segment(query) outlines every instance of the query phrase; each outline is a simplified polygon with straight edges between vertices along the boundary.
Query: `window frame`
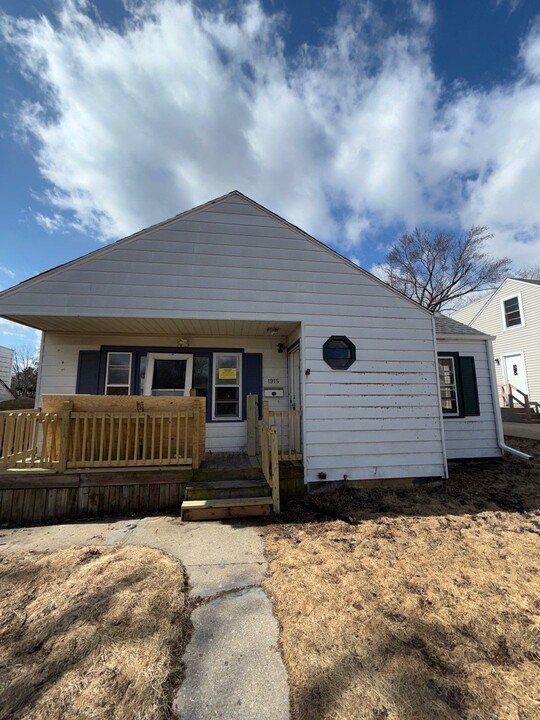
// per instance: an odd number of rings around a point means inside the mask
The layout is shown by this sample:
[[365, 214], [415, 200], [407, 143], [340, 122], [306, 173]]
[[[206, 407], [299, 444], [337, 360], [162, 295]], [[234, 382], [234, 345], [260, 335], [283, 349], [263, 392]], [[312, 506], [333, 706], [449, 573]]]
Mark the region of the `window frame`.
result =
[[[502, 317], [503, 329], [505, 331], [510, 330], [514, 330], [525, 326], [525, 319], [523, 310], [523, 306], [521, 292], [518, 291], [517, 293], [513, 293], [505, 297], [500, 300], [501, 313]], [[519, 308], [520, 318], [520, 324], [508, 326], [506, 320], [505, 301], [517, 299]]]
[[[437, 368], [439, 380], [439, 400], [441, 407], [443, 418], [461, 418], [465, 416], [462, 413], [462, 406], [463, 406], [461, 394], [459, 366], [459, 355], [456, 353], [444, 353], [440, 352], [437, 357]], [[451, 360], [454, 377], [454, 382], [456, 402], [456, 412], [444, 411], [442, 393], [443, 386], [440, 380], [439, 365], [439, 360]], [[449, 387], [447, 384], [443, 387]]]
[[[212, 390], [211, 397], [212, 406], [211, 411], [211, 420], [214, 422], [239, 422], [243, 421], [243, 363], [244, 352], [221, 350], [212, 353], [211, 369], [212, 377], [212, 381], [211, 386]], [[238, 415], [234, 416], [216, 416], [216, 408], [217, 398], [216, 387], [238, 387]], [[236, 356], [238, 363], [238, 373], [239, 377], [237, 385], [225, 385], [221, 386], [217, 384], [216, 373], [218, 366], [217, 361], [220, 356]]]
[[[115, 387], [127, 388], [126, 396], [131, 396], [133, 367], [133, 353], [129, 351], [115, 350], [107, 351], [105, 370], [105, 374], [104, 395], [109, 395], [108, 388]], [[129, 373], [128, 382], [120, 384], [108, 382], [109, 378], [110, 364], [109, 360], [111, 355], [125, 355], [129, 356]]]
[[147, 352], [146, 357], [145, 378], [143, 392], [145, 396], [161, 397], [152, 395], [152, 386], [156, 360], [186, 360], [186, 377], [185, 381], [184, 394], [176, 397], [188, 397], [192, 386], [193, 376], [193, 353], [175, 353], [171, 352], [167, 353], [151, 352]]

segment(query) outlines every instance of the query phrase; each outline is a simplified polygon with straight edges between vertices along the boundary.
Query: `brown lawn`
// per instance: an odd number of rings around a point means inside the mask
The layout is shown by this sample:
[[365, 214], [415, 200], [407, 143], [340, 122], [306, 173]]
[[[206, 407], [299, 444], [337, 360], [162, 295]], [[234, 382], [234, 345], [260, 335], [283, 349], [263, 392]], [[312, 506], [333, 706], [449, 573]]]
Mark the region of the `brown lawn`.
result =
[[[297, 503], [264, 530], [270, 571], [265, 586], [272, 598], [281, 629], [282, 650], [291, 685], [293, 720], [463, 720], [532, 720], [540, 717], [540, 459], [530, 463], [511, 457], [501, 461], [475, 462], [451, 465], [451, 478], [443, 487], [393, 491], [342, 491]], [[358, 524], [352, 525], [317, 512], [316, 507], [348, 513]], [[511, 441], [514, 446], [540, 455], [540, 444], [532, 441]]]
[[156, 550], [137, 547], [113, 548], [85, 547], [46, 553], [23, 553], [0, 556], [0, 718], [14, 720], [70, 720], [74, 718], [91, 718], [97, 720], [160, 720], [170, 717], [171, 690], [179, 685], [182, 653], [186, 642], [189, 622], [184, 570], [178, 561]]

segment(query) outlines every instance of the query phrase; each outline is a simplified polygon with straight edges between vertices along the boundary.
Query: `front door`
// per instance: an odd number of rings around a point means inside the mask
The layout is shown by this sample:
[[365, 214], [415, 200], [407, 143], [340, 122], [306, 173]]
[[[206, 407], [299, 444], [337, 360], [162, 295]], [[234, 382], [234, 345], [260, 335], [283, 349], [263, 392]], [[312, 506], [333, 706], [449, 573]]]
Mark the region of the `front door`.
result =
[[288, 356], [289, 399], [290, 410], [302, 410], [301, 374], [300, 353], [300, 349], [299, 345], [297, 345], [289, 351]]
[[188, 396], [192, 386], [193, 364], [193, 355], [170, 353], [148, 353], [147, 360], [144, 394], [156, 396]]
[[528, 387], [526, 374], [526, 370], [523, 353], [518, 353], [514, 354], [503, 356], [503, 368], [506, 382], [509, 383], [523, 393], [528, 395]]

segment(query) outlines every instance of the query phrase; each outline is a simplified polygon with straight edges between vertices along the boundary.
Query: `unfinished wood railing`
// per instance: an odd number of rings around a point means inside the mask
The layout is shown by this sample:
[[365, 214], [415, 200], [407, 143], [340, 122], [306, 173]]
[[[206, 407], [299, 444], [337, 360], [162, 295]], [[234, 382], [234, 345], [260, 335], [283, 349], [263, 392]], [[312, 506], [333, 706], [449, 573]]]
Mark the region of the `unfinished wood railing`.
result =
[[61, 413], [23, 412], [0, 412], [0, 469], [20, 469], [43, 468], [64, 472], [67, 468], [94, 468], [192, 465], [195, 469], [199, 467], [201, 417], [199, 404], [195, 403], [192, 408], [182, 411], [101, 412], [93, 411], [72, 412], [72, 402], [65, 401]]
[[260, 450], [261, 466], [264, 476], [272, 491], [273, 506], [274, 512], [279, 513], [280, 509], [279, 463], [277, 432], [275, 427], [270, 427], [266, 421], [259, 421], [260, 445]]
[[275, 427], [277, 432], [279, 455], [279, 460], [286, 461], [302, 460], [301, 443], [301, 422], [302, 412], [299, 410], [270, 410], [267, 401], [263, 402], [263, 420], [268, 423], [270, 427]]
[[45, 413], [33, 410], [21, 412], [0, 412], [0, 469], [29, 468], [37, 468], [54, 469], [60, 465], [59, 429], [61, 422], [60, 416], [56, 413]]
[[531, 420], [532, 411], [529, 396], [518, 388], [509, 383], [499, 385], [499, 399], [501, 407], [506, 407], [512, 409], [516, 409], [516, 403], [520, 408], [524, 409], [524, 414], [527, 420]]
[[[138, 466], [191, 465], [198, 468], [199, 462], [197, 455], [199, 443], [198, 433], [199, 429], [198, 405], [192, 411], [174, 412], [71, 412], [71, 438], [67, 463], [67, 468], [98, 467], [125, 467]], [[194, 457], [188, 454], [191, 446]]]

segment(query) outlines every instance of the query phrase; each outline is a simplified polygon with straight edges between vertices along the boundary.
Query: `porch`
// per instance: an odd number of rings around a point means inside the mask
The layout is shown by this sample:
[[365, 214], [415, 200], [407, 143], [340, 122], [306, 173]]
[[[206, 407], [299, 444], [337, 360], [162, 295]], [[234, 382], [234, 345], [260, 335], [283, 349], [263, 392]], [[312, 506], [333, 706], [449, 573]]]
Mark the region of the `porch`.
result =
[[272, 411], [265, 400], [260, 413], [258, 395], [248, 395], [246, 417], [246, 452], [206, 452], [205, 398], [193, 397], [134, 397], [76, 396], [43, 396], [43, 410], [0, 413], [0, 523], [35, 522], [106, 515], [181, 510], [183, 520], [261, 515], [280, 511], [281, 500], [304, 492], [300, 445], [300, 411]]

